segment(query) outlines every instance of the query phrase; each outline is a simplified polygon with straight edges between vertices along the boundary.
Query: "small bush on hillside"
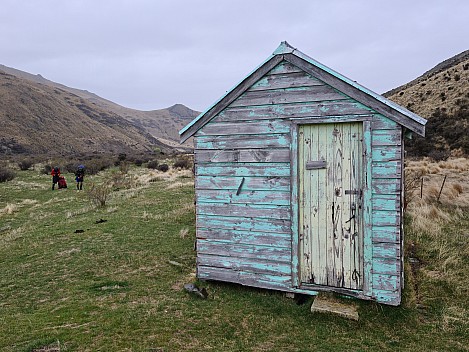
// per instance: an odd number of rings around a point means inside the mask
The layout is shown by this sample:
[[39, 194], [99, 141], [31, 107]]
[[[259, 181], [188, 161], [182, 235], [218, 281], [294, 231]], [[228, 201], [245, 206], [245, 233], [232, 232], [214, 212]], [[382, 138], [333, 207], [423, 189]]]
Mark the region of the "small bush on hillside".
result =
[[0, 167], [0, 182], [5, 182], [10, 181], [14, 179], [16, 175], [12, 170], [6, 168]]
[[62, 171], [63, 172], [74, 173], [76, 170], [78, 165], [77, 164], [72, 162], [67, 162], [69, 163], [66, 163]]
[[126, 161], [121, 161], [119, 165], [119, 171], [123, 174], [127, 174], [129, 170], [129, 166], [130, 167], [128, 162]]
[[106, 159], [102, 158], [104, 159], [93, 159], [88, 161], [85, 166], [86, 166], [86, 173], [89, 175], [94, 175], [101, 171], [102, 171], [112, 166], [112, 163], [110, 159]]
[[140, 159], [136, 159], [134, 162], [135, 165], [139, 167], [142, 166], [143, 162], [144, 161]]
[[86, 193], [90, 201], [94, 204], [99, 207], [103, 207], [105, 206], [111, 192], [112, 191], [110, 186], [106, 183], [104, 184], [100, 184], [90, 183], [86, 190]]
[[185, 159], [179, 159], [174, 163], [173, 168], [190, 169], [192, 166], [189, 160]]
[[20, 169], [20, 170], [25, 171], [30, 169], [34, 164], [32, 160], [28, 159], [24, 159], [19, 162], [18, 161], [18, 165]]
[[158, 167], [158, 161], [156, 160], [152, 160], [148, 162], [147, 167], [147, 168], [152, 169], [157, 169]]
[[47, 164], [45, 165], [44, 166], [42, 172], [44, 174], [50, 175], [48, 174], [50, 174], [52, 170], [52, 166]]
[[157, 167], [158, 171], [167, 172], [169, 170], [169, 166], [166, 164], [162, 164]]

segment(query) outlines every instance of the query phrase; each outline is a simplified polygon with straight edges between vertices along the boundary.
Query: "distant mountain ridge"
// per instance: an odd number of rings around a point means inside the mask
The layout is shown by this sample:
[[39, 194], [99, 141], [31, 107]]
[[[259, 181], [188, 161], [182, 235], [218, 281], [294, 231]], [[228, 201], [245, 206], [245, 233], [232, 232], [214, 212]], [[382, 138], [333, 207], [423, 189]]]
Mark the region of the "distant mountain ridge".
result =
[[49, 80], [40, 75], [35, 75], [2, 65], [0, 65], [0, 123], [3, 127], [0, 131], [0, 153], [54, 153], [55, 149], [50, 146], [50, 139], [61, 141], [60, 153], [119, 152], [138, 152], [151, 150], [157, 148], [169, 151], [173, 149], [186, 150], [190, 149], [190, 145], [183, 147], [178, 144], [179, 138], [178, 131], [199, 113], [180, 104], [174, 105], [170, 108], [150, 111], [142, 111], [126, 108], [88, 91], [72, 88]]

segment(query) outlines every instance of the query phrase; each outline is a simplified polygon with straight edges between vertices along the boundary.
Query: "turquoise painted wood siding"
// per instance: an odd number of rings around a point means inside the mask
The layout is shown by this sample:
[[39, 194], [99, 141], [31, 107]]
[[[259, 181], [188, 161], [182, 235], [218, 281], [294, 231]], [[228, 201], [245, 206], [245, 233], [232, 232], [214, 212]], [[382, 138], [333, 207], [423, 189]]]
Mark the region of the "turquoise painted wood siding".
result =
[[[298, 162], [299, 152], [297, 126], [330, 123], [343, 126], [366, 120], [369, 127], [361, 142], [369, 144], [369, 166], [362, 169], [367, 195], [363, 200], [364, 213], [369, 215], [363, 219], [363, 263], [358, 266], [362, 276], [367, 278], [366, 282], [354, 285], [349, 277], [347, 286], [339, 285], [359, 297], [373, 299], [389, 304], [400, 303], [402, 242], [401, 227], [402, 126], [371, 109], [284, 60], [266, 74], [195, 133], [195, 157], [197, 217], [197, 274], [199, 278], [226, 281], [264, 288], [295, 292], [313, 292], [318, 289], [333, 290], [338, 286], [322, 282], [309, 290], [301, 286], [303, 272], [298, 269], [301, 261], [300, 248], [298, 182]], [[345, 259], [349, 262], [351, 254], [347, 251]]]

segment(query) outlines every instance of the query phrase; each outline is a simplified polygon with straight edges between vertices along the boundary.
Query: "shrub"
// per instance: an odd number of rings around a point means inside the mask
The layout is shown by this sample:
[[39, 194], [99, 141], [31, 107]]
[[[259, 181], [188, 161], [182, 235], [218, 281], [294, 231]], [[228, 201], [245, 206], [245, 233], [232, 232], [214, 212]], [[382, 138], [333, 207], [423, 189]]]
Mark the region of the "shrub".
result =
[[87, 188], [86, 193], [90, 201], [94, 204], [100, 207], [104, 207], [105, 206], [111, 192], [111, 188], [107, 183], [103, 184], [100, 184], [90, 183], [88, 187]]
[[147, 165], [147, 168], [152, 169], [158, 169], [158, 161], [154, 159], [154, 160], [149, 161]]
[[140, 159], [136, 159], [134, 162], [136, 166], [140, 167], [141, 165], [142, 167], [143, 162], [144, 161]]
[[167, 172], [169, 170], [169, 166], [166, 164], [162, 164], [157, 167], [158, 171]]
[[62, 171], [63, 172], [73, 173], [75, 172], [77, 168], [77, 164], [75, 163], [69, 162], [67, 163], [66, 163]]
[[101, 159], [93, 159], [87, 162], [85, 166], [86, 166], [86, 173], [89, 175], [93, 175], [108, 168], [112, 166], [112, 163], [110, 159], [103, 159], [99, 158]]
[[129, 163], [126, 161], [121, 161], [121, 163], [119, 165], [119, 171], [123, 174], [127, 174], [129, 170]]
[[429, 154], [428, 152], [428, 157], [429, 157], [436, 162], [440, 161], [444, 161], [447, 160], [450, 156], [450, 152], [445, 150], [432, 150]]
[[191, 164], [189, 160], [185, 159], [179, 159], [174, 163], [173, 168], [189, 169], [191, 168]]
[[16, 175], [12, 170], [6, 168], [0, 167], [0, 182], [5, 182], [10, 181], [14, 179]]
[[44, 165], [42, 172], [44, 174], [50, 175], [48, 174], [50, 174], [52, 170], [52, 166], [50, 165], [46, 165], [48, 164]]
[[32, 160], [28, 159], [24, 159], [19, 162], [18, 161], [18, 165], [20, 169], [20, 170], [25, 171], [30, 169], [34, 164]]

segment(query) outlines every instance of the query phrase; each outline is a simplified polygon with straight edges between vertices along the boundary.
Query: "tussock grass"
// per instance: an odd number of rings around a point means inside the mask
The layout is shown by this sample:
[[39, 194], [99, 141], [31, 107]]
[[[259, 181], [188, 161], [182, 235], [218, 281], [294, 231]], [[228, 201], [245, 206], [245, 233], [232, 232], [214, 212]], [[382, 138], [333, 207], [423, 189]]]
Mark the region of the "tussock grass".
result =
[[[457, 335], [468, 331], [469, 321], [467, 317], [467, 308], [469, 304], [469, 289], [467, 284], [469, 267], [469, 206], [469, 160], [459, 158], [433, 163], [427, 159], [406, 163], [411, 175], [421, 173], [423, 180], [422, 196], [420, 197], [420, 182], [414, 191], [413, 196], [407, 208], [408, 221], [407, 232], [407, 242], [408, 256], [413, 264], [411, 269], [407, 265], [407, 272], [413, 282], [417, 292], [414, 302], [417, 306], [424, 307], [425, 319], [430, 320], [443, 331]], [[434, 315], [427, 313], [438, 311], [438, 318]], [[462, 348], [463, 344], [458, 344], [456, 349]]]

